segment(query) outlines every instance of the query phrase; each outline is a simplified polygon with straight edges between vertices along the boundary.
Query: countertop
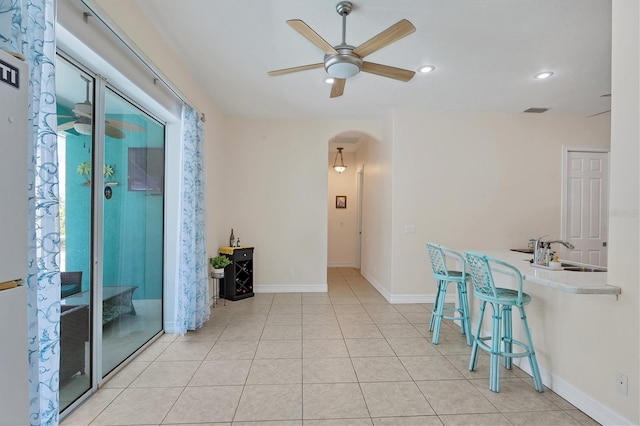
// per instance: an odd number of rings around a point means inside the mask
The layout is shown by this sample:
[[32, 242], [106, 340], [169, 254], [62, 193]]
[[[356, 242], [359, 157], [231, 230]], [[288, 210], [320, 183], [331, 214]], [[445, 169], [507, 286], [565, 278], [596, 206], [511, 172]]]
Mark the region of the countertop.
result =
[[527, 254], [504, 250], [506, 251], [479, 251], [488, 256], [504, 261], [514, 266], [520, 270], [524, 280], [570, 293], [583, 294], [605, 294], [616, 295], [621, 294], [621, 288], [607, 284], [607, 272], [593, 272], [557, 271], [532, 267], [529, 262], [532, 256]]

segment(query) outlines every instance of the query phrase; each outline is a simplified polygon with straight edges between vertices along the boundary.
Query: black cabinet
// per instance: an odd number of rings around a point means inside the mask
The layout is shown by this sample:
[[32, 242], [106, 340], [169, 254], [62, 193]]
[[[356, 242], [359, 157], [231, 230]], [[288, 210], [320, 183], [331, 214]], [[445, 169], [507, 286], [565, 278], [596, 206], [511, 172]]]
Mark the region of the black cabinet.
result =
[[220, 280], [220, 297], [229, 300], [238, 300], [254, 296], [253, 287], [253, 247], [244, 247], [240, 248], [233, 248], [231, 254], [220, 252], [233, 262], [225, 268], [225, 278]]

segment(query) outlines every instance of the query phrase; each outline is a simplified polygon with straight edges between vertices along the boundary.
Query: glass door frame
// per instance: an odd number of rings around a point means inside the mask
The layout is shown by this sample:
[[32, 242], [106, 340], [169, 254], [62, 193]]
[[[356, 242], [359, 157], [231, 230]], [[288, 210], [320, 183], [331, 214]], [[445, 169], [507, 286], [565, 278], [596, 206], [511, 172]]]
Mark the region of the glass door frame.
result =
[[[94, 244], [91, 244], [89, 258], [89, 290], [90, 294], [89, 305], [90, 312], [89, 333], [89, 352], [90, 384], [89, 388], [72, 403], [64, 409], [65, 413], [71, 412], [98, 389], [99, 383], [98, 365], [95, 358], [96, 349], [98, 344], [98, 334], [102, 332], [95, 326], [97, 317], [96, 314], [96, 290], [95, 259], [95, 249]], [[91, 93], [91, 99], [94, 109], [96, 102], [96, 86], [101, 79], [97, 74], [76, 60], [61, 49], [58, 48], [56, 52], [56, 61], [61, 60], [66, 62], [68, 66], [76, 68], [80, 74], [84, 74], [93, 80], [93, 93]], [[95, 222], [94, 209], [95, 211], [94, 202], [95, 197], [93, 188], [95, 179], [92, 179], [89, 199], [90, 211], [90, 218], [89, 237], [93, 242], [94, 236]], [[96, 139], [95, 126], [92, 126], [92, 135], [90, 143], [91, 155], [91, 174], [94, 175], [93, 171], [95, 162], [96, 144]], [[59, 356], [64, 356], [61, 351]], [[93, 112], [95, 114], [95, 108]]]
[[93, 313], [93, 318], [95, 342], [91, 356], [94, 363], [94, 382], [98, 388], [103, 380], [102, 364], [103, 344], [103, 328], [102, 324], [103, 308], [102, 300], [103, 280], [103, 246], [104, 238], [103, 234], [104, 204], [103, 190], [104, 186], [104, 177], [98, 165], [104, 164], [105, 152], [105, 94], [106, 86], [104, 78], [96, 73], [94, 88], [93, 122], [92, 177], [91, 185], [92, 193], [92, 229], [91, 233], [92, 241], [92, 267], [93, 291], [92, 295], [94, 308]]

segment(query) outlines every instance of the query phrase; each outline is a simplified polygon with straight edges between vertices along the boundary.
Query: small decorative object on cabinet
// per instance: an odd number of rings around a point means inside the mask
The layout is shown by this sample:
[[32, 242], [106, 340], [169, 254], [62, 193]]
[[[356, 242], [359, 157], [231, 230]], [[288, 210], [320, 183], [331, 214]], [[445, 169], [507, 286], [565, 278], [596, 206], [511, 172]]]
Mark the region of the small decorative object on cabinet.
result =
[[253, 247], [220, 247], [219, 251], [221, 255], [225, 255], [232, 263], [225, 268], [225, 274], [224, 278], [220, 280], [220, 297], [232, 301], [254, 296], [253, 287]]

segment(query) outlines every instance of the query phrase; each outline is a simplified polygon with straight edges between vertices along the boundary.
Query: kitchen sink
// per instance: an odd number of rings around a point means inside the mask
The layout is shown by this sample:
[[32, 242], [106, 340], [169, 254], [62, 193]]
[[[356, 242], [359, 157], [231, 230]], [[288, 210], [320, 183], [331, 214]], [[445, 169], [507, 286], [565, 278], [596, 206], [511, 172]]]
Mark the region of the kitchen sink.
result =
[[566, 262], [562, 262], [561, 265], [565, 271], [588, 272], [608, 272], [606, 267], [587, 265], [583, 265], [574, 263]]
[[[587, 272], [608, 272], [606, 267], [576, 263], [566, 262], [561, 262], [561, 269], [557, 269], [558, 271], [562, 271]], [[532, 263], [532, 261], [527, 259], [522, 259], [527, 262]], [[536, 266], [535, 264], [531, 266]]]
[[590, 267], [578, 266], [572, 265], [574, 266], [562, 266], [565, 271], [588, 272], [607, 272], [607, 269], [602, 267]]

